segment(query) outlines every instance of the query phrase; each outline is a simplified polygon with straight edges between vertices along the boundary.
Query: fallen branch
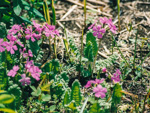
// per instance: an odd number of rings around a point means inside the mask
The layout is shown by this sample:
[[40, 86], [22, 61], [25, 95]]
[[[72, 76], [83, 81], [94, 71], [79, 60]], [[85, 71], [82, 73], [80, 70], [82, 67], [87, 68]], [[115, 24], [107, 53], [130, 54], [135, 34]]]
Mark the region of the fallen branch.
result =
[[106, 7], [107, 4], [101, 1], [90, 0], [86, 0], [92, 3], [95, 3], [101, 5], [105, 5]]
[[[99, 11], [101, 10], [96, 10], [96, 9], [89, 7], [91, 6], [86, 6], [86, 8], [94, 11], [109, 17], [111, 17], [113, 16], [104, 12]], [[84, 5], [78, 2], [71, 0], [65, 0], [67, 1], [75, 4], [80, 6], [84, 7]]]
[[77, 5], [73, 5], [75, 6], [72, 6], [69, 10], [60, 20], [62, 20], [66, 18], [76, 7], [77, 9]]

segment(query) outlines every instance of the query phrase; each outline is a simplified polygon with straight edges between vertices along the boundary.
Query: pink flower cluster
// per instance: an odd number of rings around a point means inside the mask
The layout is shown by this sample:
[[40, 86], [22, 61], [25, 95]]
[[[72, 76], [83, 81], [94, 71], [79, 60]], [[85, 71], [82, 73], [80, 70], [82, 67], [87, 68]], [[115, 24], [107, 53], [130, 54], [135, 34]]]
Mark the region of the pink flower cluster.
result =
[[27, 48], [23, 48], [23, 50], [20, 49], [20, 53], [22, 54], [24, 58], [33, 57], [32, 51], [30, 50], [29, 49], [27, 53], [25, 53], [26, 49]]
[[92, 80], [88, 81], [86, 85], [84, 86], [87, 88], [91, 87], [93, 85], [91, 84], [96, 84], [97, 86], [93, 88], [93, 92], [95, 93], [95, 97], [96, 97], [100, 98], [99, 97], [103, 98], [107, 95], [104, 94], [107, 92], [107, 89], [102, 87], [100, 84], [103, 83], [104, 79], [98, 80], [100, 79], [94, 79], [96, 80]]
[[40, 80], [40, 75], [42, 72], [38, 67], [33, 64], [33, 60], [28, 61], [30, 60], [28, 59], [25, 65], [25, 69], [28, 70], [26, 71], [30, 73], [32, 77], [38, 81]]
[[[39, 23], [38, 25], [33, 19], [33, 26], [34, 27], [30, 26], [25, 30], [26, 35], [27, 34], [25, 37], [28, 41], [30, 38], [32, 42], [34, 42], [36, 38], [37, 40], [41, 39], [41, 38], [43, 34], [47, 37], [51, 36], [52, 37], [54, 38], [56, 35], [59, 36], [59, 31], [55, 29], [55, 26], [54, 25], [50, 25], [46, 24], [43, 26], [42, 27]], [[35, 32], [33, 32], [33, 27], [35, 30]]]
[[28, 86], [31, 82], [29, 77], [25, 77], [27, 76], [24, 74], [21, 75], [22, 79], [19, 80], [19, 82], [21, 82], [24, 87], [26, 83]]
[[[25, 67], [26, 73], [25, 75], [25, 73], [20, 76], [23, 78], [18, 81], [21, 82], [24, 87], [25, 84], [29, 85], [31, 82], [29, 77], [26, 77], [27, 72], [28, 74], [29, 72], [29, 76], [31, 74], [32, 77], [38, 81], [40, 80], [40, 75], [42, 72], [38, 67], [33, 64], [33, 60], [30, 60], [30, 62], [28, 57], [26, 64], [25, 63]], [[14, 76], [16, 75], [18, 70], [19, 70], [19, 67], [18, 66], [14, 66], [12, 70], [9, 71], [7, 75], [12, 77], [16, 77]]]
[[14, 66], [12, 70], [9, 71], [7, 75], [12, 77], [16, 77], [14, 76], [16, 75], [18, 70], [19, 70], [19, 67], [18, 66]]
[[[39, 23], [38, 25], [33, 19], [33, 25], [26, 28], [24, 26], [18, 25], [13, 25], [11, 29], [9, 31], [7, 37], [8, 41], [2, 41], [4, 40], [0, 38], [0, 52], [6, 51], [5, 50], [6, 47], [6, 50], [10, 52], [12, 54], [13, 54], [18, 50], [17, 45], [22, 46], [20, 47], [24, 47], [25, 46], [21, 43], [20, 39], [22, 38], [25, 38], [27, 40], [31, 39], [32, 43], [33, 42], [37, 40], [40, 40], [42, 37], [42, 35], [46, 35], [44, 36], [48, 37], [50, 36], [54, 38], [56, 35], [59, 36], [59, 31], [55, 29], [55, 26], [46, 24], [43, 26], [42, 27]], [[23, 23], [22, 25], [24, 25]]]
[[[83, 87], [87, 88], [92, 87], [92, 84], [94, 84], [94, 87], [96, 84], [96, 87], [93, 88], [93, 92], [95, 93], [95, 97], [100, 98], [98, 97], [105, 98], [106, 95], [104, 94], [107, 93], [107, 89], [102, 87], [100, 84], [104, 82], [102, 81], [106, 80], [104, 79], [99, 80], [101, 79], [96, 79], [94, 80], [89, 80], [85, 86]], [[115, 84], [116, 83], [120, 82], [120, 77], [121, 73], [119, 69], [118, 68], [111, 78], [112, 82], [113, 80]], [[103, 67], [102, 72], [106, 73], [107, 71], [105, 67], [104, 69]]]
[[[32, 76], [35, 80], [39, 81], [40, 79], [40, 75], [42, 72], [40, 68], [34, 65], [33, 60], [29, 60], [30, 57], [33, 57], [32, 51], [28, 48], [24, 47], [26, 46], [22, 44], [21, 39], [22, 38], [26, 39], [27, 40], [31, 39], [32, 42], [36, 41], [41, 39], [43, 35], [47, 37], [51, 36], [52, 37], [54, 38], [56, 35], [59, 36], [59, 34], [58, 30], [55, 29], [55, 26], [46, 24], [43, 26], [42, 27], [39, 23], [38, 25], [33, 19], [33, 25], [31, 26], [25, 27], [24, 24], [20, 25], [13, 25], [11, 29], [9, 31], [7, 37], [7, 41], [4, 41], [4, 40], [0, 38], [0, 52], [2, 52], [6, 50], [10, 52], [11, 54], [15, 54], [15, 50], [16, 52], [18, 49], [18, 47], [22, 49], [18, 50], [20, 51], [21, 58], [25, 58], [25, 60], [27, 60], [24, 66], [26, 68], [22, 71], [21, 69], [21, 72], [21, 79], [18, 81], [21, 82], [24, 87], [25, 84], [29, 85], [31, 83], [30, 78], [25, 76]], [[7, 75], [13, 77], [15, 77], [16, 76], [19, 69], [19, 66], [15, 65], [8, 73]]]
[[[103, 27], [106, 25], [108, 25], [109, 28], [112, 33], [116, 34], [117, 32], [116, 33], [117, 29], [116, 27], [113, 23], [112, 20], [105, 17], [101, 18], [103, 17], [99, 18], [99, 22], [97, 19], [88, 29], [92, 29], [93, 30], [93, 34], [95, 37], [96, 35], [98, 39], [99, 37], [99, 39], [103, 37], [103, 35], [106, 31], [107, 30]], [[97, 23], [100, 22], [100, 24]]]
[[12, 26], [12, 27], [9, 31], [8, 33], [10, 34], [7, 35], [7, 39], [10, 41], [5, 41], [2, 39], [0, 39], [0, 52], [6, 51], [5, 50], [6, 47], [6, 50], [10, 52], [12, 54], [14, 54], [17, 49], [18, 51], [17, 44], [21, 46], [21, 47], [25, 47], [24, 46], [20, 41], [17, 35], [16, 37], [16, 35], [20, 30], [22, 30], [22, 27], [19, 25], [16, 25]]
[[120, 78], [121, 72], [118, 68], [111, 78], [112, 82], [113, 80], [115, 84], [116, 83], [120, 82]]

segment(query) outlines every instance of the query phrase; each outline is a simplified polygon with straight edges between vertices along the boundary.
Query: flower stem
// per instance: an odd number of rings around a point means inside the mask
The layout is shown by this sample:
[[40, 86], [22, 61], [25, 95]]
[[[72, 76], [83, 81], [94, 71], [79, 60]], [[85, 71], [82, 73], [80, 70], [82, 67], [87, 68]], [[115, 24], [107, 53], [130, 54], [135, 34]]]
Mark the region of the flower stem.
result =
[[84, 0], [84, 28], [86, 28], [86, 0]]
[[115, 39], [114, 39], [112, 35], [112, 38], [115, 44], [121, 55], [125, 62], [128, 66], [129, 67], [130, 67], [129, 63], [127, 61], [119, 48], [117, 44]]
[[55, 58], [57, 58], [57, 54], [56, 41], [56, 36], [54, 39], [54, 52]]

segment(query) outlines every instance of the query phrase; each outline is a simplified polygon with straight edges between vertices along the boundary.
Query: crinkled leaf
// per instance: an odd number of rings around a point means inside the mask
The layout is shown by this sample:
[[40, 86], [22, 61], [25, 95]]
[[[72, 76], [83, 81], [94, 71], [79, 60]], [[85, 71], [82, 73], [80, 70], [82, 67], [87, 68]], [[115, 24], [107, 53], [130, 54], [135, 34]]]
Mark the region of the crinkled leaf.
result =
[[3, 38], [7, 36], [6, 24], [2, 22], [0, 24], [0, 38]]
[[100, 107], [99, 103], [96, 103], [92, 105], [90, 109], [89, 113], [100, 113], [101, 110]]
[[115, 104], [119, 104], [121, 100], [122, 92], [121, 94], [122, 89], [120, 84], [119, 86], [119, 83], [118, 83], [114, 85], [113, 91], [112, 100]]
[[66, 73], [65, 71], [61, 73], [61, 77], [63, 78], [65, 82], [69, 82], [69, 76], [67, 75], [67, 71]]
[[81, 102], [81, 98], [82, 100], [81, 95], [80, 86], [80, 82], [77, 80], [75, 80], [72, 85], [71, 99], [72, 100], [74, 100], [77, 106], [79, 106]]
[[63, 105], [65, 105], [69, 104], [71, 100], [70, 99], [70, 94], [68, 90], [66, 90], [65, 93], [63, 101]]
[[89, 61], [93, 62], [94, 58], [93, 60], [93, 48], [92, 50], [93, 46], [92, 43], [89, 41], [88, 41], [85, 47], [84, 51], [85, 59], [86, 57]]
[[88, 44], [89, 40], [92, 44], [92, 48], [93, 52], [92, 50], [94, 57], [97, 53], [98, 49], [96, 38], [96, 36], [95, 38], [91, 32], [89, 32], [88, 34], [87, 32], [86, 40], [86, 44]]
[[74, 110], [78, 109], [76, 107], [75, 101], [74, 100], [72, 101], [67, 105], [65, 106], [68, 107], [73, 110]]

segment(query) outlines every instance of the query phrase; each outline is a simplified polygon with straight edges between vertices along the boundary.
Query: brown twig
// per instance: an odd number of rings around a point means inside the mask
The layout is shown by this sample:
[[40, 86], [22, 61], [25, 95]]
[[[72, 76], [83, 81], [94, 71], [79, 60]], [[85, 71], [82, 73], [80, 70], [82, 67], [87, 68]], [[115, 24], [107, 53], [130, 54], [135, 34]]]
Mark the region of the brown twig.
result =
[[[99, 10], [97, 10], [89, 6], [86, 6], [86, 8], [94, 11], [103, 15], [110, 17], [112, 17], [112, 15], [104, 12], [102, 12]], [[76, 1], [70, 0], [65, 0], [67, 1], [75, 4], [83, 7], [85, 6], [83, 4]]]

